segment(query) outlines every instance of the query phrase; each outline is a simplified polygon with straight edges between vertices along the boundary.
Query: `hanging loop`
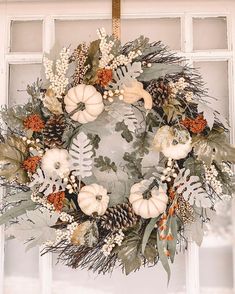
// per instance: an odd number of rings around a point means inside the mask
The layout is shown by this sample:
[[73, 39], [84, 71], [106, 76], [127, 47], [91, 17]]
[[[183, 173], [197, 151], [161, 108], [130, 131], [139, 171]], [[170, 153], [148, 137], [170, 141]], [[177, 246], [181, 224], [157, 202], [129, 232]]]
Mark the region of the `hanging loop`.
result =
[[120, 40], [121, 34], [121, 19], [120, 21], [121, 13], [121, 0], [112, 0], [112, 30], [113, 34], [116, 38]]

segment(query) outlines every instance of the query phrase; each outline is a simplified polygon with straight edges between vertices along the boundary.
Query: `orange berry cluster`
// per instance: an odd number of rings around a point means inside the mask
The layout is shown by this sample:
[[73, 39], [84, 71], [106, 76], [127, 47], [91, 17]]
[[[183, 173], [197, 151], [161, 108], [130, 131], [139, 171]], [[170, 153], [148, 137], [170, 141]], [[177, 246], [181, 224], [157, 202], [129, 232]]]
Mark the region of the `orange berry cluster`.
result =
[[203, 115], [199, 115], [194, 119], [187, 118], [181, 121], [181, 124], [191, 131], [193, 133], [197, 134], [203, 132], [203, 131], [207, 125], [207, 121], [203, 118]]
[[54, 207], [56, 211], [61, 211], [64, 205], [65, 193], [63, 190], [62, 192], [58, 192], [49, 194], [47, 198], [48, 202], [52, 204], [53, 204]]
[[29, 129], [36, 132], [40, 132], [44, 129], [45, 125], [44, 121], [43, 121], [39, 115], [35, 114], [28, 116], [24, 121], [24, 127], [27, 129]]

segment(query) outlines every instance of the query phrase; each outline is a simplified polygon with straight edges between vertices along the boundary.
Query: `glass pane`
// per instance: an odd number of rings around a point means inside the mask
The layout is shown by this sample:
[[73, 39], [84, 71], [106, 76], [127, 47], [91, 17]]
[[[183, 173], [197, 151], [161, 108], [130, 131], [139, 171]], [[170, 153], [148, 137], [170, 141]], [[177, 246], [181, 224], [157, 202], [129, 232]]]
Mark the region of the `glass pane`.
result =
[[220, 49], [227, 49], [227, 22], [226, 18], [222, 17], [211, 17], [209, 18], [194, 18], [193, 21], [193, 32], [194, 46], [194, 50]]
[[105, 31], [110, 34], [112, 30], [111, 29], [111, 20], [101, 20], [98, 19], [94, 20], [56, 20], [55, 23], [55, 35], [57, 44], [62, 47], [71, 45], [72, 48], [76, 47], [79, 43], [83, 42], [89, 42], [97, 39], [98, 38], [97, 33], [97, 29], [103, 27], [107, 30]]
[[12, 21], [11, 24], [11, 46], [10, 51], [13, 52], [38, 52], [42, 51], [42, 26], [43, 22], [40, 20], [33, 20], [31, 21]]
[[122, 40], [124, 43], [143, 35], [150, 38], [151, 41], [156, 41], [161, 40], [164, 44], [169, 46], [172, 49], [176, 50], [180, 50], [181, 46], [181, 27], [180, 18], [159, 18], [155, 19], [122, 19]]
[[[70, 281], [70, 286], [76, 288], [76, 292], [90, 294], [128, 294], [133, 293], [137, 294], [148, 293], [159, 293], [163, 294], [172, 293], [176, 293], [185, 289], [185, 263], [183, 253], [176, 256], [174, 266], [170, 265], [172, 270], [172, 274], [169, 286], [167, 286], [167, 276], [165, 271], [160, 263], [152, 268], [143, 268], [140, 270], [127, 276], [121, 272], [120, 268], [114, 271], [111, 278], [108, 274], [104, 276], [102, 275], [98, 276], [86, 270], [74, 270], [61, 264], [56, 264], [56, 259], [53, 255], [54, 260], [53, 277], [54, 281], [57, 282]], [[64, 294], [70, 294], [73, 288], [65, 290]]]
[[[228, 288], [232, 289], [233, 285], [233, 279], [232, 274], [233, 270], [233, 260], [232, 247], [228, 246], [216, 248], [209, 247], [207, 248], [200, 248], [200, 281], [201, 287], [214, 288]], [[222, 290], [221, 293], [225, 293]]]
[[19, 64], [15, 65], [10, 65], [9, 72], [9, 106], [11, 106], [15, 104], [21, 104], [27, 102], [27, 101], [29, 97], [26, 91], [27, 85], [32, 83], [34, 82], [40, 77], [41, 73], [41, 64], [25, 64], [17, 65]]
[[209, 62], [194, 62], [194, 66], [199, 69], [206, 83], [206, 88], [208, 88], [209, 95], [214, 98], [208, 98], [212, 108], [217, 110], [228, 119], [229, 113], [229, 105], [228, 82], [228, 63], [225, 61], [211, 61]]
[[39, 250], [38, 248], [34, 248], [26, 252], [25, 249], [25, 244], [16, 240], [10, 240], [6, 242], [5, 251], [5, 273], [7, 277], [11, 276], [14, 277], [21, 276], [26, 278], [28, 277], [33, 278], [37, 278], [39, 273], [38, 269], [39, 267]]

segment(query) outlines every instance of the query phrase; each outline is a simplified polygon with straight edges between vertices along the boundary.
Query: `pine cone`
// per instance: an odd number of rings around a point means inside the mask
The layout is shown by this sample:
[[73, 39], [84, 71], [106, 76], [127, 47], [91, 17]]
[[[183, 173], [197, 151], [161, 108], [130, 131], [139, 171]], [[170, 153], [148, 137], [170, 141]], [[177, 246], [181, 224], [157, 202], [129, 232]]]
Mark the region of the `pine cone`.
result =
[[149, 92], [153, 99], [153, 103], [157, 106], [162, 106], [164, 102], [164, 100], [168, 98], [170, 94], [170, 89], [168, 85], [168, 82], [162, 79], [158, 80], [152, 80], [146, 89]]
[[49, 147], [60, 147], [63, 143], [62, 137], [66, 126], [63, 116], [53, 116], [46, 122], [45, 127], [43, 132], [44, 140], [45, 145], [46, 145]]
[[189, 204], [189, 202], [184, 199], [182, 195], [180, 195], [177, 200], [178, 207], [175, 211], [176, 213], [183, 222], [185, 224], [189, 223], [194, 222], [195, 218], [194, 217], [194, 211], [193, 207]]
[[138, 217], [134, 212], [130, 203], [125, 203], [121, 204], [116, 205], [118, 206], [108, 208], [104, 215], [100, 218], [102, 227], [108, 230], [115, 230], [124, 229], [133, 226], [137, 223], [138, 219]]

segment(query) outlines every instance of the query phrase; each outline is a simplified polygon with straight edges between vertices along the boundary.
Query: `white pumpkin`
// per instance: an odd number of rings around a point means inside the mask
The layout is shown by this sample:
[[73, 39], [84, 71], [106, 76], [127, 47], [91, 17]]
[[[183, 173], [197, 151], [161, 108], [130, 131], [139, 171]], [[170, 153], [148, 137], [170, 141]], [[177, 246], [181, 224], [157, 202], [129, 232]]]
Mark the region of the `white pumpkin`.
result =
[[143, 194], [148, 188], [151, 185], [152, 181], [148, 180], [144, 180], [139, 183], [133, 185], [131, 188], [129, 200], [132, 205], [134, 212], [138, 215], [145, 219], [158, 217], [159, 215], [165, 211], [167, 204], [168, 200], [168, 196], [160, 185], [159, 188], [155, 187], [149, 191], [149, 195], [148, 199], [144, 199], [144, 195]]
[[94, 86], [90, 85], [81, 84], [77, 86], [70, 89], [64, 99], [65, 107], [66, 111], [70, 114], [72, 119], [82, 124], [84, 124], [93, 121], [100, 115], [104, 108], [103, 100], [102, 95], [98, 92]]
[[95, 183], [93, 183], [93, 184], [82, 187], [78, 195], [78, 204], [83, 212], [87, 215], [93, 215], [91, 214], [96, 213], [99, 215], [103, 215], [107, 209], [108, 207], [109, 200], [109, 196], [107, 194], [107, 190], [102, 186]]
[[154, 138], [153, 145], [154, 149], [163, 153], [165, 157], [170, 158], [177, 160], [185, 158], [192, 149], [192, 141], [191, 137], [189, 133], [186, 129], [177, 129], [173, 127], [168, 126], [164, 126], [160, 128], [159, 128]]

